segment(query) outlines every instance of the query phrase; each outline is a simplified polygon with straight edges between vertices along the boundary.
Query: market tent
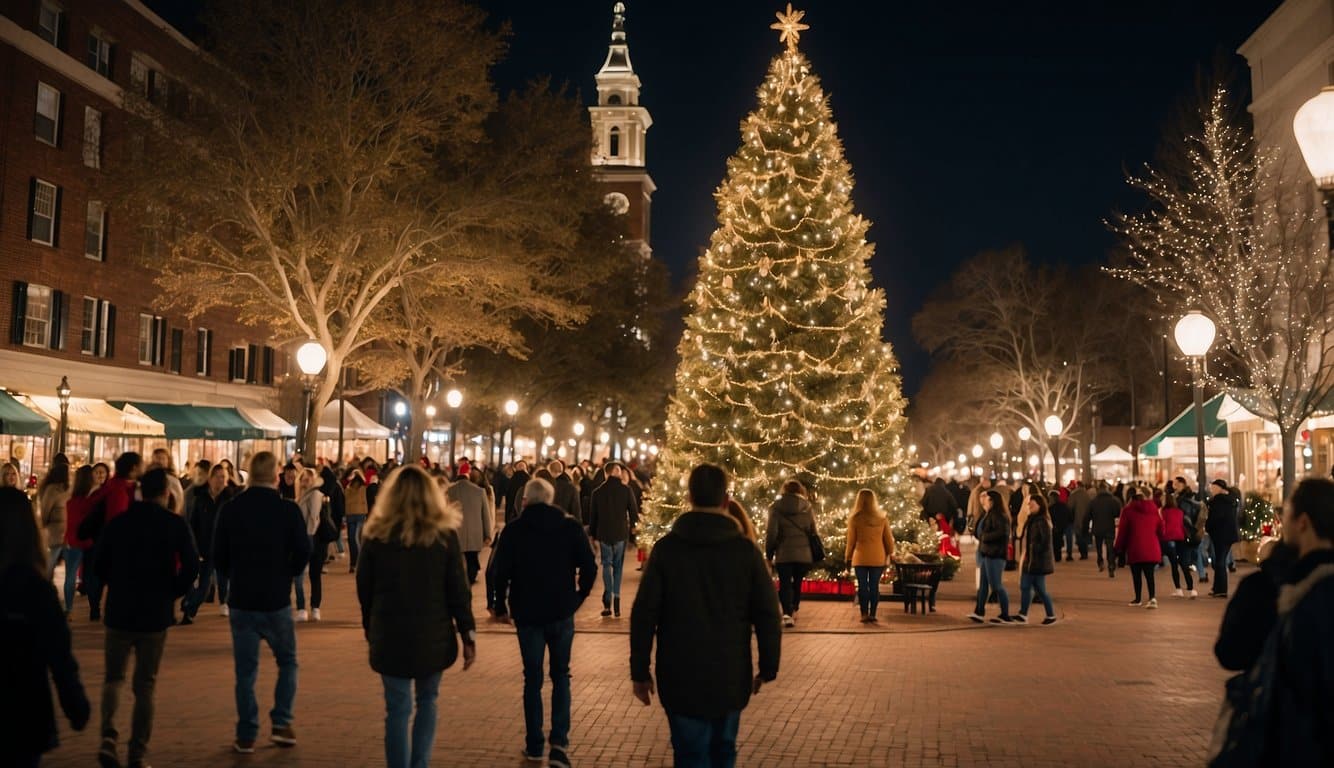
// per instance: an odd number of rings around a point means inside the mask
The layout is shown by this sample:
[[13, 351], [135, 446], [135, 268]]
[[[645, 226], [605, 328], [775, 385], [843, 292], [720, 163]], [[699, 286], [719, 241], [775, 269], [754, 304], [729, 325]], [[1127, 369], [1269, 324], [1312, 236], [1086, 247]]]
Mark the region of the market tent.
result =
[[166, 437], [171, 440], [188, 439], [202, 439], [236, 441], [263, 437], [263, 431], [246, 421], [235, 408], [181, 404], [169, 404], [132, 401], [125, 403], [113, 400], [113, 405], [121, 405], [127, 412], [140, 414], [162, 423], [165, 427]]
[[[343, 435], [344, 439], [389, 439], [392, 435], [392, 431], [367, 416], [348, 402], [344, 407], [344, 426]], [[322, 412], [321, 423], [317, 433], [317, 440], [337, 440], [339, 436], [339, 400], [332, 400]]]
[[47, 419], [22, 404], [6, 392], [0, 390], [0, 434], [30, 436], [49, 436], [52, 431], [52, 426]]
[[[1159, 456], [1159, 447], [1165, 438], [1188, 438], [1196, 436], [1193, 405], [1183, 410], [1179, 415], [1140, 446], [1139, 451], [1141, 456], [1153, 458]], [[1204, 403], [1204, 424], [1206, 437], [1228, 437], [1228, 421], [1218, 416], [1226, 395], [1220, 393]]]
[[237, 406], [237, 410], [246, 421], [263, 432], [263, 438], [268, 439], [275, 439], [295, 437], [296, 431], [295, 427], [268, 409], [256, 407]]
[[[68, 431], [110, 436], [145, 437], [165, 437], [165, 425], [139, 413], [132, 413], [117, 408], [104, 400], [74, 397], [69, 400], [68, 415]], [[45, 395], [24, 395], [21, 402], [46, 417], [52, 426], [59, 425], [60, 405], [57, 397]]]
[[1129, 463], [1135, 461], [1135, 457], [1128, 451], [1117, 445], [1112, 445], [1090, 457], [1091, 461], [1097, 463]]

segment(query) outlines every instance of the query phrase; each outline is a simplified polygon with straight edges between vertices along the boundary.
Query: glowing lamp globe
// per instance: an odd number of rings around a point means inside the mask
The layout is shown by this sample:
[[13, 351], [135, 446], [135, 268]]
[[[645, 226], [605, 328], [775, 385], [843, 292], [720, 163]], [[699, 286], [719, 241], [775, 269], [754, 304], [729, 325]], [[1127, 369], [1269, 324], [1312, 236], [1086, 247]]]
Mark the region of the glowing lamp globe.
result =
[[1028, 462], [1031, 467], [1037, 467], [1040, 461], [1039, 457], [1035, 455], [1029, 456], [1029, 462]]
[[627, 437], [625, 442], [626, 448], [633, 450], [635, 447], [637, 442], [634, 437]]
[[998, 433], [994, 433], [990, 436], [989, 441], [990, 447], [994, 450], [1000, 450], [1004, 441], [1002, 436]]
[[425, 415], [429, 418], [434, 418], [437, 413], [437, 408], [433, 405], [428, 405], [425, 409]]
[[539, 418], [539, 423], [543, 429], [548, 429], [552, 426], [553, 420], [552, 414], [548, 412], [543, 412]]
[[980, 444], [976, 444], [972, 449], [971, 453], [974, 458], [979, 458], [984, 454], [984, 450]]
[[1062, 419], [1056, 415], [1051, 415], [1046, 418], [1043, 423], [1044, 429], [1048, 436], [1053, 438], [1057, 437], [1062, 433], [1064, 426]]
[[958, 457], [958, 465], [967, 465], [967, 458], [966, 454], [961, 453]]
[[1174, 330], [1175, 340], [1182, 354], [1188, 357], [1201, 357], [1205, 355], [1214, 342], [1216, 331], [1215, 323], [1205, 315], [1197, 311], [1192, 311], [1181, 318], [1176, 324]]
[[446, 404], [452, 409], [456, 409], [461, 406], [463, 399], [462, 393], [456, 389], [451, 389], [446, 395]]
[[585, 431], [585, 425], [581, 422], [576, 422], [573, 426], [573, 430], [574, 434], [578, 437], [582, 437]]
[[1322, 189], [1334, 188], [1334, 86], [1326, 86], [1315, 96], [1306, 102], [1297, 110], [1293, 122], [1293, 130], [1302, 155], [1310, 172]]
[[514, 399], [508, 399], [504, 405], [504, 411], [508, 416], [513, 417], [518, 413], [519, 405]]
[[1032, 432], [1030, 428], [1026, 426], [1020, 428], [1018, 435], [1021, 441], [1029, 441], [1032, 437]]
[[396, 416], [401, 417], [405, 416], [407, 413], [407, 406], [403, 401], [399, 401], [394, 404], [393, 409]]
[[599, 434], [599, 442], [603, 445], [609, 444], [611, 437], [609, 433], [604, 431]]
[[328, 356], [323, 346], [317, 341], [311, 340], [302, 344], [296, 351], [296, 357], [298, 366], [304, 375], [313, 376], [319, 373], [325, 366]]

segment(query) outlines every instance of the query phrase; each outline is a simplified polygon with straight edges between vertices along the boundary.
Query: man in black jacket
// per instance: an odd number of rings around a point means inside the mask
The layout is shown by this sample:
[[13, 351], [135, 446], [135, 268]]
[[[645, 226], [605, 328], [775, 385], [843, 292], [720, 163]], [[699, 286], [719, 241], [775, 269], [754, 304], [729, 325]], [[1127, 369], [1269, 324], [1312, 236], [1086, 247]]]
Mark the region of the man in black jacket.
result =
[[605, 468], [606, 481], [592, 494], [590, 505], [590, 536], [599, 546], [604, 589], [602, 617], [621, 616], [620, 591], [625, 550], [638, 522], [638, 505], [633, 491], [622, 479], [623, 468], [618, 463], [608, 463]]
[[292, 580], [307, 567], [312, 548], [302, 513], [295, 503], [279, 496], [277, 456], [269, 452], [259, 452], [251, 460], [246, 488], [220, 510], [214, 544], [215, 567], [230, 581], [229, 608], [235, 667], [238, 719], [234, 749], [240, 754], [252, 754], [259, 729], [258, 705], [253, 692], [258, 670], [260, 638], [268, 644], [278, 663], [271, 741], [281, 747], [295, 746], [296, 740], [292, 725], [297, 678], [296, 643], [290, 601]]
[[[727, 514], [726, 474], [717, 466], [703, 465], [694, 468], [687, 483], [691, 510], [677, 519], [670, 532], [653, 548], [631, 611], [631, 673], [634, 695], [647, 707], [656, 688], [650, 673], [650, 655], [656, 637], [656, 686], [668, 718], [677, 764], [731, 766], [735, 761], [740, 713], [765, 682], [774, 681], [779, 671], [781, 638], [780, 617], [775, 591], [762, 555]], [[756, 636], [760, 667], [756, 675], [751, 658], [751, 629]]]
[[95, 565], [99, 579], [109, 588], [104, 622], [106, 664], [101, 707], [101, 746], [97, 757], [102, 768], [118, 768], [117, 748], [118, 732], [114, 724], [120, 691], [131, 651], [136, 658], [132, 684], [135, 699], [128, 750], [129, 766], [144, 766], [152, 728], [154, 684], [165, 644], [167, 626], [174, 624], [174, 602], [188, 591], [198, 572], [199, 560], [193, 537], [184, 519], [168, 510], [169, 495], [167, 471], [157, 467], [140, 478], [140, 490], [144, 500], [133, 502], [127, 511], [107, 524], [99, 541], [99, 554]]
[[1114, 577], [1117, 556], [1113, 550], [1116, 533], [1116, 522], [1122, 507], [1116, 496], [1112, 494], [1104, 484], [1089, 504], [1089, 515], [1091, 522], [1099, 571], [1104, 568], [1104, 555], [1106, 559], [1106, 567], [1109, 578]]
[[[219, 510], [231, 498], [232, 493], [227, 484], [226, 467], [216, 464], [210, 470], [205, 484], [194, 488], [189, 492], [190, 504], [192, 511], [189, 522], [200, 555], [199, 584], [187, 597], [183, 604], [181, 625], [191, 624], [208, 593], [215, 576], [213, 545]], [[218, 573], [217, 578], [217, 596], [224, 616], [227, 616], [227, 580]]]
[[554, 460], [546, 467], [553, 478], [554, 497], [553, 504], [575, 519], [580, 521], [582, 527], [584, 522], [580, 499], [579, 489], [575, 485], [566, 470], [564, 463], [558, 460]]
[[1206, 502], [1207, 514], [1204, 525], [1211, 543], [1214, 577], [1210, 592], [1211, 597], [1227, 598], [1228, 593], [1228, 561], [1232, 545], [1239, 541], [1239, 518], [1240, 512], [1239, 497], [1231, 494], [1225, 480], [1217, 479], [1210, 486], [1212, 493]]
[[570, 720], [570, 696], [569, 669], [574, 633], [574, 614], [590, 593], [596, 578], [597, 567], [579, 521], [552, 504], [554, 493], [552, 485], [541, 479], [530, 480], [522, 492], [522, 515], [509, 525], [495, 554], [496, 616], [505, 619], [507, 609], [516, 626], [524, 673], [523, 698], [526, 728], [525, 755], [532, 761], [541, 761], [543, 744], [542, 684], [544, 651], [550, 653], [550, 675], [553, 683], [549, 765], [567, 767]]
[[531, 477], [527, 470], [526, 462], [520, 460], [513, 463], [513, 473], [506, 485], [507, 495], [504, 518], [506, 524], [517, 518], [522, 510], [522, 497], [527, 484]]

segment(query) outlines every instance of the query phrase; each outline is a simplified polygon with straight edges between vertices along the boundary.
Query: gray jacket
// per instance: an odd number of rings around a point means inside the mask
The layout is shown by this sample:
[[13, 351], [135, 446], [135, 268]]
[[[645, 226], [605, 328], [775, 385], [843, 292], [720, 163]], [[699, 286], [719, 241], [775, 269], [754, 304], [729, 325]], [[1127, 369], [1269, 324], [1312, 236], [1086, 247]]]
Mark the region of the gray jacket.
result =
[[461, 479], [450, 486], [446, 492], [448, 499], [459, 506], [462, 514], [462, 523], [458, 531], [459, 542], [462, 552], [476, 552], [482, 550], [485, 540], [492, 538], [495, 513], [484, 490], [470, 481]]
[[765, 551], [776, 564], [790, 563], [811, 564], [813, 560], [809, 537], [816, 533], [813, 511], [808, 499], [796, 494], [783, 494], [771, 507], [766, 528], [766, 540]]

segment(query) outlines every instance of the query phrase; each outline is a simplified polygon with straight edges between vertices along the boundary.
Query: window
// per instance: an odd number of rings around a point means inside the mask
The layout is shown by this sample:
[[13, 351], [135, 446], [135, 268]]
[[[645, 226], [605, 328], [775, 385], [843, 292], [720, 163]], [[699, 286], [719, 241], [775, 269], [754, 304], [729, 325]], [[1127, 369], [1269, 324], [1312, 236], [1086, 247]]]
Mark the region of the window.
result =
[[166, 344], [166, 322], [162, 317], [141, 313], [139, 319], [139, 337], [138, 360], [141, 365], [159, 366], [163, 364]]
[[86, 107], [83, 138], [83, 162], [86, 167], [93, 168], [100, 168], [101, 135], [102, 115], [100, 111], [91, 107]]
[[85, 296], [83, 300], [83, 323], [80, 339], [81, 343], [80, 350], [82, 354], [103, 357], [111, 356], [110, 343], [114, 330], [114, 307], [107, 301]]
[[27, 287], [23, 337], [23, 344], [27, 346], [47, 347], [51, 341], [52, 291], [48, 286], [29, 284]]
[[211, 376], [212, 331], [201, 328], [197, 330], [196, 365], [196, 376]]
[[86, 62], [89, 67], [106, 78], [111, 79], [111, 42], [95, 32], [89, 34], [87, 56]]
[[176, 374], [181, 374], [182, 363], [183, 329], [176, 328], [171, 330], [171, 349], [168, 368], [169, 372]]
[[618, 157], [620, 153], [620, 129], [617, 127], [611, 127], [609, 137], [609, 155], [612, 157]]
[[35, 123], [35, 132], [36, 138], [44, 143], [54, 146], [58, 144], [60, 125], [61, 102], [62, 98], [60, 91], [49, 85], [39, 81], [37, 87], [37, 97]]
[[54, 185], [39, 179], [33, 179], [31, 183], [30, 196], [29, 239], [35, 242], [54, 246], [57, 241], [57, 223], [59, 206], [59, 189]]
[[85, 257], [99, 261], [105, 261], [105, 213], [103, 205], [100, 201], [89, 201], [87, 205], [85, 241]]
[[612, 105], [620, 105], [622, 102], [622, 96], [618, 93], [613, 93], [608, 96], [607, 100], [607, 104]]
[[148, 97], [151, 102], [161, 107], [166, 107], [170, 96], [169, 80], [163, 73], [155, 70], [150, 70], [149, 75], [149, 86]]
[[228, 379], [234, 382], [245, 382], [246, 378], [246, 363], [247, 351], [246, 347], [237, 347], [229, 350]]
[[137, 54], [133, 54], [131, 58], [130, 69], [130, 76], [131, 88], [139, 95], [147, 98], [149, 94], [148, 87], [150, 68], [146, 61]]
[[94, 298], [85, 296], [83, 300], [82, 323], [80, 339], [80, 352], [89, 355], [95, 354], [96, 346], [96, 331], [98, 300]]
[[63, 12], [58, 6], [44, 0], [39, 6], [37, 35], [55, 47], [61, 47], [61, 36], [63, 24]]

